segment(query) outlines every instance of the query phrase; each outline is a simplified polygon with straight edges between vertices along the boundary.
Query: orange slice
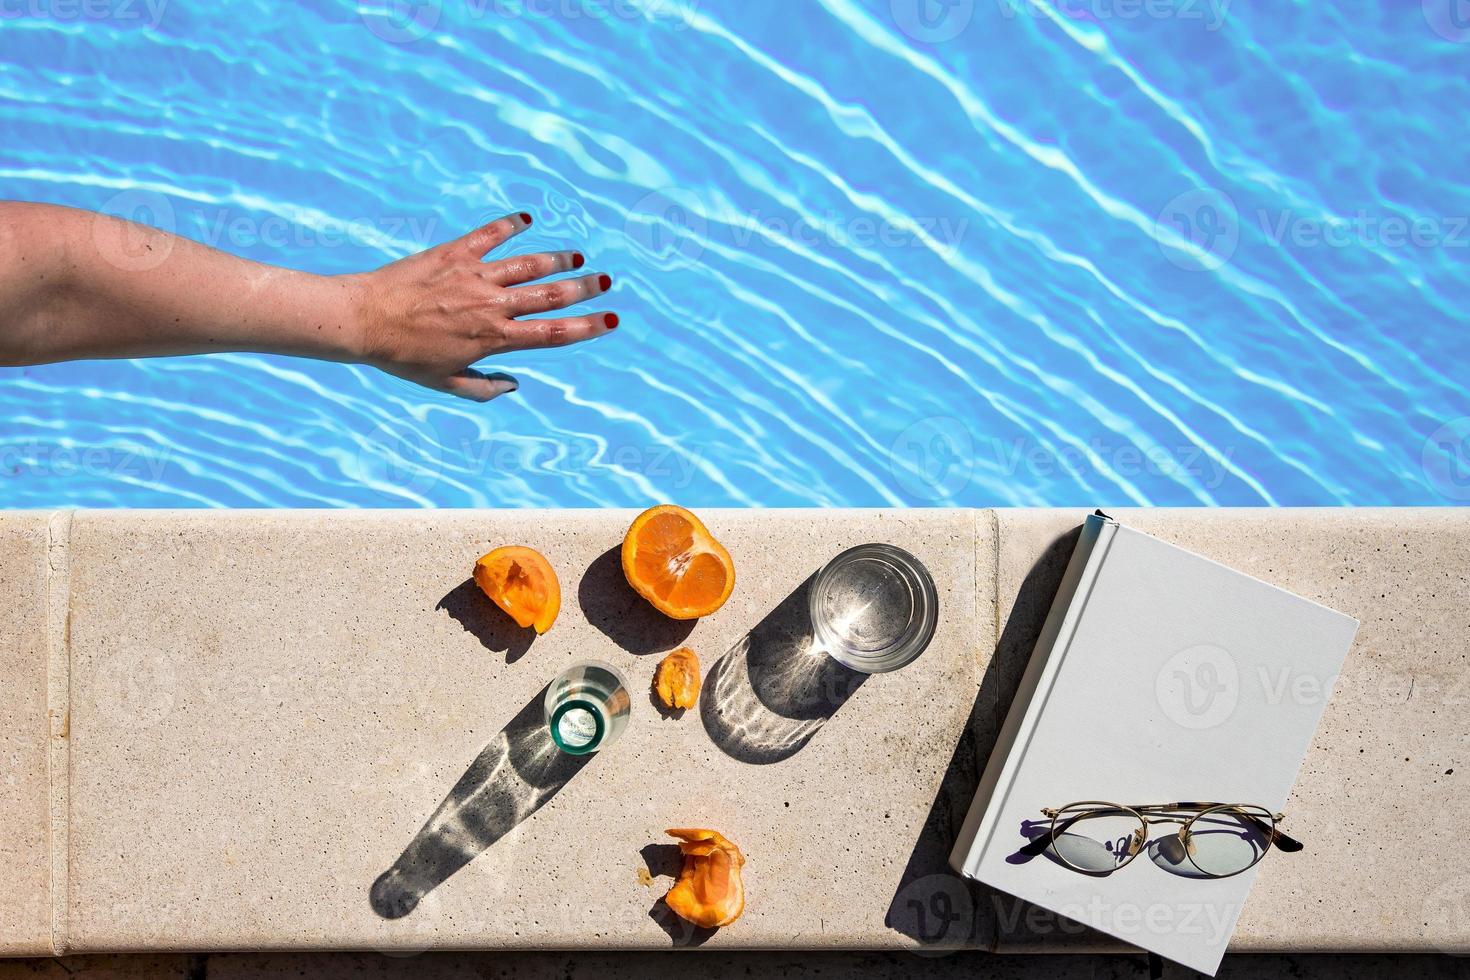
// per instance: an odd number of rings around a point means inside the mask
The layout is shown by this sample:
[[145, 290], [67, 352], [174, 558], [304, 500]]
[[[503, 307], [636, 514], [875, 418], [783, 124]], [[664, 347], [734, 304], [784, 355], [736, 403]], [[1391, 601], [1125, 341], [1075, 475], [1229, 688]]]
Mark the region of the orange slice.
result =
[[646, 510], [634, 520], [623, 542], [621, 553], [622, 568], [629, 584], [658, 610], [671, 618], [681, 620], [695, 619], [715, 612], [725, 603], [734, 588], [735, 572], [730, 555], [695, 515], [683, 508], [672, 505], [661, 505]]
[[664, 898], [668, 907], [682, 918], [700, 927], [716, 928], [732, 924], [744, 911], [744, 892], [741, 872], [745, 859], [737, 847], [719, 833], [709, 829], [667, 829], [668, 834], [681, 840], [679, 846], [684, 859], [682, 868], [676, 882]]
[[699, 660], [695, 652], [686, 646], [667, 655], [659, 664], [655, 672], [654, 683], [655, 692], [664, 705], [671, 709], [686, 709], [694, 706], [697, 702], [701, 684]]
[[546, 633], [559, 613], [561, 598], [559, 582], [553, 569], [545, 557], [533, 549], [520, 546], [505, 546], [493, 550], [479, 559], [473, 569], [474, 580], [485, 594], [521, 627], [534, 627], [538, 634]]

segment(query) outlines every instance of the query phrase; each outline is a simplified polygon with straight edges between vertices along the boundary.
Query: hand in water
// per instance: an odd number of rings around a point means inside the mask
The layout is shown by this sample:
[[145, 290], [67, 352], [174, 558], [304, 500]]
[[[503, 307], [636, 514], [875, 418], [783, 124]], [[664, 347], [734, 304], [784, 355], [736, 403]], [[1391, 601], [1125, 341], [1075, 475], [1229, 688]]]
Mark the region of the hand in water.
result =
[[502, 373], [486, 374], [469, 367], [483, 358], [510, 351], [562, 346], [601, 336], [617, 326], [619, 317], [609, 312], [563, 317], [536, 317], [604, 294], [611, 286], [610, 275], [591, 274], [554, 282], [538, 282], [554, 274], [581, 268], [586, 259], [577, 251], [545, 252], [486, 262], [482, 258], [530, 226], [532, 216], [522, 213], [501, 218], [462, 237], [356, 277], [362, 361], [407, 380], [481, 402], [518, 388], [516, 380]]
[[538, 317], [607, 292], [612, 278], [594, 274], [553, 282], [539, 281], [586, 264], [580, 252], [537, 253], [485, 263], [484, 256], [530, 226], [529, 214], [503, 217], [458, 239], [366, 273], [326, 276], [248, 261], [164, 231], [100, 214], [50, 205], [0, 201], [0, 364], [37, 364], [83, 358], [168, 356], [233, 351], [256, 351], [371, 365], [424, 386], [482, 402], [517, 388], [508, 375], [480, 373], [469, 366], [488, 356], [510, 351], [559, 346], [603, 335], [617, 326], [618, 318], [608, 311], [578, 316]]

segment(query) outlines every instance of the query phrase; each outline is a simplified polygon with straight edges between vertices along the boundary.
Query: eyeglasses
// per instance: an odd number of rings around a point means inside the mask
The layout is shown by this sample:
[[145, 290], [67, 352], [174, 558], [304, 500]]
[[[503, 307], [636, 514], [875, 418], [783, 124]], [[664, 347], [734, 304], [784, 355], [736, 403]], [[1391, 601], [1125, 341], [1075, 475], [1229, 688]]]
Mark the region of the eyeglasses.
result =
[[1221, 878], [1239, 874], [1257, 864], [1272, 845], [1284, 852], [1299, 852], [1304, 846], [1276, 828], [1285, 815], [1257, 805], [1187, 802], [1129, 806], [1101, 801], [1077, 801], [1059, 809], [1043, 808], [1040, 812], [1051, 820], [1049, 831], [1022, 851], [1038, 854], [1047, 849], [1064, 865], [1083, 874], [1106, 876], [1131, 862], [1148, 844], [1151, 824], [1180, 823], [1180, 830], [1159, 842], [1163, 858], [1178, 866], [1186, 861], [1204, 877]]

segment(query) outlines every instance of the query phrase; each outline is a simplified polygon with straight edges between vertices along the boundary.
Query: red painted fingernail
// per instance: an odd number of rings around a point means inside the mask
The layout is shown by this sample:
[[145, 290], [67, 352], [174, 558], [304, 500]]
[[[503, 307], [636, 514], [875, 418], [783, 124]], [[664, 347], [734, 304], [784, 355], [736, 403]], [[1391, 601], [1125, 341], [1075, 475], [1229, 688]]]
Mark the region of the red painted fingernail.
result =
[[604, 292], [611, 288], [612, 281], [611, 277], [605, 274], [600, 276], [598, 281], [600, 289]]
[[533, 218], [531, 214], [523, 212], [518, 217], [527, 225], [532, 224]]
[[609, 330], [615, 329], [619, 323], [619, 319], [617, 315], [612, 313], [605, 314], [605, 327]]
[[579, 269], [585, 265], [585, 258], [580, 252], [574, 252], [572, 256], [572, 264], [574, 269]]

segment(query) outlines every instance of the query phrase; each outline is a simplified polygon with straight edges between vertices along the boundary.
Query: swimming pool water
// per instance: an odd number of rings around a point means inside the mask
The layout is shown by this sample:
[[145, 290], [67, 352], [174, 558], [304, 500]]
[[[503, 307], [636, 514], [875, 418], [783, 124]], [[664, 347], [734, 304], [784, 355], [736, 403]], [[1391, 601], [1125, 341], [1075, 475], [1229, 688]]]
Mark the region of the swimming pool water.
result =
[[370, 369], [255, 355], [66, 364], [0, 371], [0, 488], [4, 506], [635, 506], [668, 499], [692, 505], [1444, 504], [1470, 501], [1469, 319], [1470, 1], [1230, 4], [1223, 0], [440, 0], [436, 2], [208, 4], [182, 0], [3, 0], [0, 4], [0, 195], [100, 209], [148, 221], [254, 259], [326, 273], [358, 272], [438, 242], [513, 208], [537, 215], [515, 252], [577, 246], [614, 277], [618, 334], [574, 349], [509, 355], [490, 363], [521, 378], [521, 392], [481, 406], [420, 390]]

